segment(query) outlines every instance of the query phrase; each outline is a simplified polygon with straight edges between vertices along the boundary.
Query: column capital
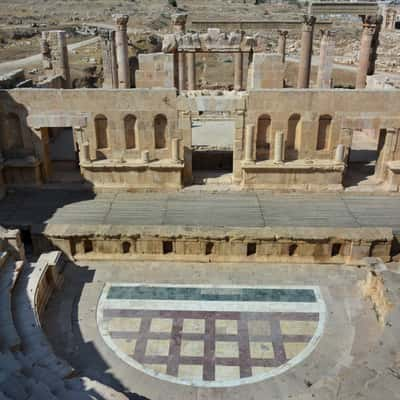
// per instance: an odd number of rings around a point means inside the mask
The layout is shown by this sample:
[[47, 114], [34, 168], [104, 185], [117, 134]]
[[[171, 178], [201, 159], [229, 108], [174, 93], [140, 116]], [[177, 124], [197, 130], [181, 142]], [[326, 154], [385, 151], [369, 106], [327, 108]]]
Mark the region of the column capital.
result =
[[127, 24], [129, 20], [129, 16], [125, 14], [114, 14], [113, 17], [114, 21], [118, 27], [119, 28], [126, 29]]
[[335, 38], [337, 32], [333, 30], [321, 29], [320, 28], [320, 33], [322, 38], [326, 37], [327, 38]]
[[309, 30], [313, 29], [314, 26], [316, 21], [316, 17], [313, 16], [303, 15], [303, 21], [302, 25], [303, 30]]
[[288, 35], [288, 31], [286, 30], [285, 30], [278, 29], [278, 33], [279, 35], [285, 37], [285, 39]]
[[185, 32], [188, 15], [187, 13], [176, 13], [171, 16], [171, 21], [175, 31], [178, 32]]
[[103, 40], [111, 40], [112, 38], [112, 36], [115, 31], [116, 30], [111, 29], [101, 28], [99, 30], [99, 34]]
[[383, 17], [380, 15], [360, 15], [361, 20], [362, 18], [363, 27], [371, 27], [375, 28], [376, 26], [381, 25], [383, 21]]

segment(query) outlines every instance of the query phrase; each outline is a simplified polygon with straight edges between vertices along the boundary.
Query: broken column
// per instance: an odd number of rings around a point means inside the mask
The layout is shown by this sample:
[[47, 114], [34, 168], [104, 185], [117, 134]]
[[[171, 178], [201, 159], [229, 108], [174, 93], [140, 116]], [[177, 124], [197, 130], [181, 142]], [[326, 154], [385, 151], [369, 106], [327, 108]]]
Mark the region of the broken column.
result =
[[246, 126], [245, 145], [245, 161], [249, 162], [253, 162], [254, 160], [254, 143], [255, 129], [255, 125], [251, 124]]
[[312, 51], [313, 37], [314, 27], [316, 20], [316, 18], [312, 16], [308, 16], [304, 16], [304, 21], [302, 25], [301, 50], [299, 66], [297, 88], [309, 88], [311, 69]]
[[188, 52], [187, 54], [186, 52], [187, 69], [188, 89], [189, 90], [195, 90], [196, 88], [196, 72], [195, 67], [196, 69], [195, 62], [195, 53], [193, 52]]
[[118, 88], [118, 75], [116, 53], [115, 34], [115, 30], [101, 29], [100, 34], [102, 41], [103, 72], [103, 88]]
[[236, 52], [238, 53], [234, 53], [234, 90], [240, 90], [242, 89], [243, 75], [243, 54], [240, 52]]
[[370, 69], [370, 63], [372, 51], [372, 45], [377, 27], [376, 20], [375, 16], [362, 16], [363, 24], [363, 28], [360, 47], [359, 62], [356, 80], [356, 88], [361, 89], [366, 87], [366, 79], [368, 72]]
[[274, 161], [275, 163], [279, 163], [283, 162], [284, 140], [284, 132], [282, 131], [277, 131], [275, 136], [274, 153]]
[[330, 88], [332, 81], [332, 75], [334, 58], [335, 44], [335, 40], [336, 32], [328, 30], [321, 30], [320, 58], [319, 63], [317, 82], [317, 88]]
[[130, 88], [130, 75], [129, 70], [128, 47], [127, 24], [129, 19], [129, 15], [118, 14], [113, 16], [115, 22], [117, 26], [115, 37], [116, 47], [117, 68], [118, 74], [118, 87], [123, 89], [126, 88]]
[[63, 81], [62, 87], [66, 89], [71, 88], [71, 81], [66, 38], [66, 32], [61, 30], [57, 30], [53, 31], [42, 31], [41, 48], [43, 68], [49, 72], [51, 70], [51, 76], [61, 76]]
[[279, 37], [278, 40], [278, 54], [280, 54], [282, 58], [282, 62], [284, 63], [286, 58], [286, 44], [288, 33], [288, 31], [286, 30], [278, 30]]

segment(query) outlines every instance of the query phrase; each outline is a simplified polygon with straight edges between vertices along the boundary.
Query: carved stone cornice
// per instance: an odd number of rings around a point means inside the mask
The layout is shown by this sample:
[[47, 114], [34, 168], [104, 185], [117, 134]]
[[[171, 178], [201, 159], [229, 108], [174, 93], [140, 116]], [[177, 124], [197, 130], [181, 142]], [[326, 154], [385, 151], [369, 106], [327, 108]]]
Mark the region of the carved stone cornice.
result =
[[252, 51], [257, 52], [262, 52], [266, 50], [268, 45], [268, 38], [260, 34], [256, 34], [251, 36], [245, 35], [243, 31], [238, 31], [226, 33], [215, 28], [211, 28], [205, 33], [177, 33], [164, 35], [162, 51], [166, 53], [183, 52], [248, 52]]

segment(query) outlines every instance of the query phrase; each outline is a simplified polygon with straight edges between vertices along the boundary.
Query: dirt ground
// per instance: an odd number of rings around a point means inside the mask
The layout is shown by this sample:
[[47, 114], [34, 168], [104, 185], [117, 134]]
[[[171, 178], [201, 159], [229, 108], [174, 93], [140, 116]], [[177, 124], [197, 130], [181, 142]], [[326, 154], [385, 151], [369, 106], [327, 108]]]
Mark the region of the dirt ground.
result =
[[[135, 55], [139, 52], [148, 52], [157, 51], [157, 41], [148, 39], [151, 34], [154, 38], [170, 29], [170, 15], [178, 11], [184, 11], [189, 13], [189, 27], [192, 19], [211, 19], [220, 18], [237, 20], [242, 19], [296, 19], [307, 10], [294, 3], [279, 5], [264, 4], [254, 5], [255, 1], [247, 0], [177, 0], [178, 7], [171, 6], [169, 0], [67, 0], [63, 1], [53, 0], [16, 0], [12, 2], [8, 0], [0, 0], [0, 60], [8, 61], [40, 53], [40, 31], [52, 29], [65, 29], [68, 33], [68, 44], [89, 38], [76, 33], [75, 28], [85, 25], [113, 25], [112, 15], [121, 12], [129, 14], [130, 44], [130, 56]], [[348, 65], [357, 65], [362, 25], [358, 17], [329, 16], [337, 33], [335, 62]], [[199, 72], [198, 76], [202, 87], [208, 87], [210, 81], [216, 87], [232, 81], [233, 73], [232, 57], [228, 55], [213, 55], [211, 56], [199, 56], [196, 62]], [[101, 63], [100, 45], [96, 44], [75, 50], [70, 57], [71, 68], [74, 79], [85, 79], [95, 86]], [[381, 32], [377, 71], [400, 73], [400, 32]], [[289, 32], [287, 51], [289, 55], [300, 55], [300, 30], [293, 30]], [[273, 52], [277, 45], [277, 32], [262, 32], [270, 37], [269, 51]], [[40, 77], [40, 66], [26, 69], [27, 76], [36, 80]], [[319, 51], [320, 33], [317, 29], [314, 36], [314, 54], [318, 55]]]

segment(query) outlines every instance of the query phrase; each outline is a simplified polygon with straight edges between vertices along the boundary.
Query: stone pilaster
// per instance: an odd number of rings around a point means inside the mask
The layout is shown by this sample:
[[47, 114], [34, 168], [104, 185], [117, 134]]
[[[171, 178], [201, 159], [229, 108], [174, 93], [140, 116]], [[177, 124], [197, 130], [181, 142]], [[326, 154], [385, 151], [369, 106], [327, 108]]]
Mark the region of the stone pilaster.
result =
[[126, 88], [130, 88], [130, 75], [129, 70], [128, 47], [127, 24], [129, 19], [128, 15], [118, 14], [113, 16], [114, 20], [116, 24], [116, 32], [115, 36], [116, 48], [117, 68], [118, 72], [118, 87], [123, 89]]
[[322, 30], [321, 31], [320, 57], [319, 64], [317, 82], [317, 87], [322, 88], [330, 88], [332, 81], [332, 75], [334, 59], [335, 43], [336, 31]]
[[287, 40], [288, 32], [287, 30], [278, 30], [279, 37], [278, 38], [278, 54], [280, 54], [282, 58], [282, 62], [284, 63], [286, 58], [286, 44]]
[[311, 69], [312, 48], [313, 40], [314, 27], [316, 20], [316, 18], [312, 16], [304, 16], [304, 21], [302, 25], [301, 50], [299, 66], [297, 88], [309, 88]]
[[102, 29], [100, 31], [102, 51], [103, 65], [103, 88], [118, 88], [118, 74], [116, 54], [115, 31], [113, 30]]

